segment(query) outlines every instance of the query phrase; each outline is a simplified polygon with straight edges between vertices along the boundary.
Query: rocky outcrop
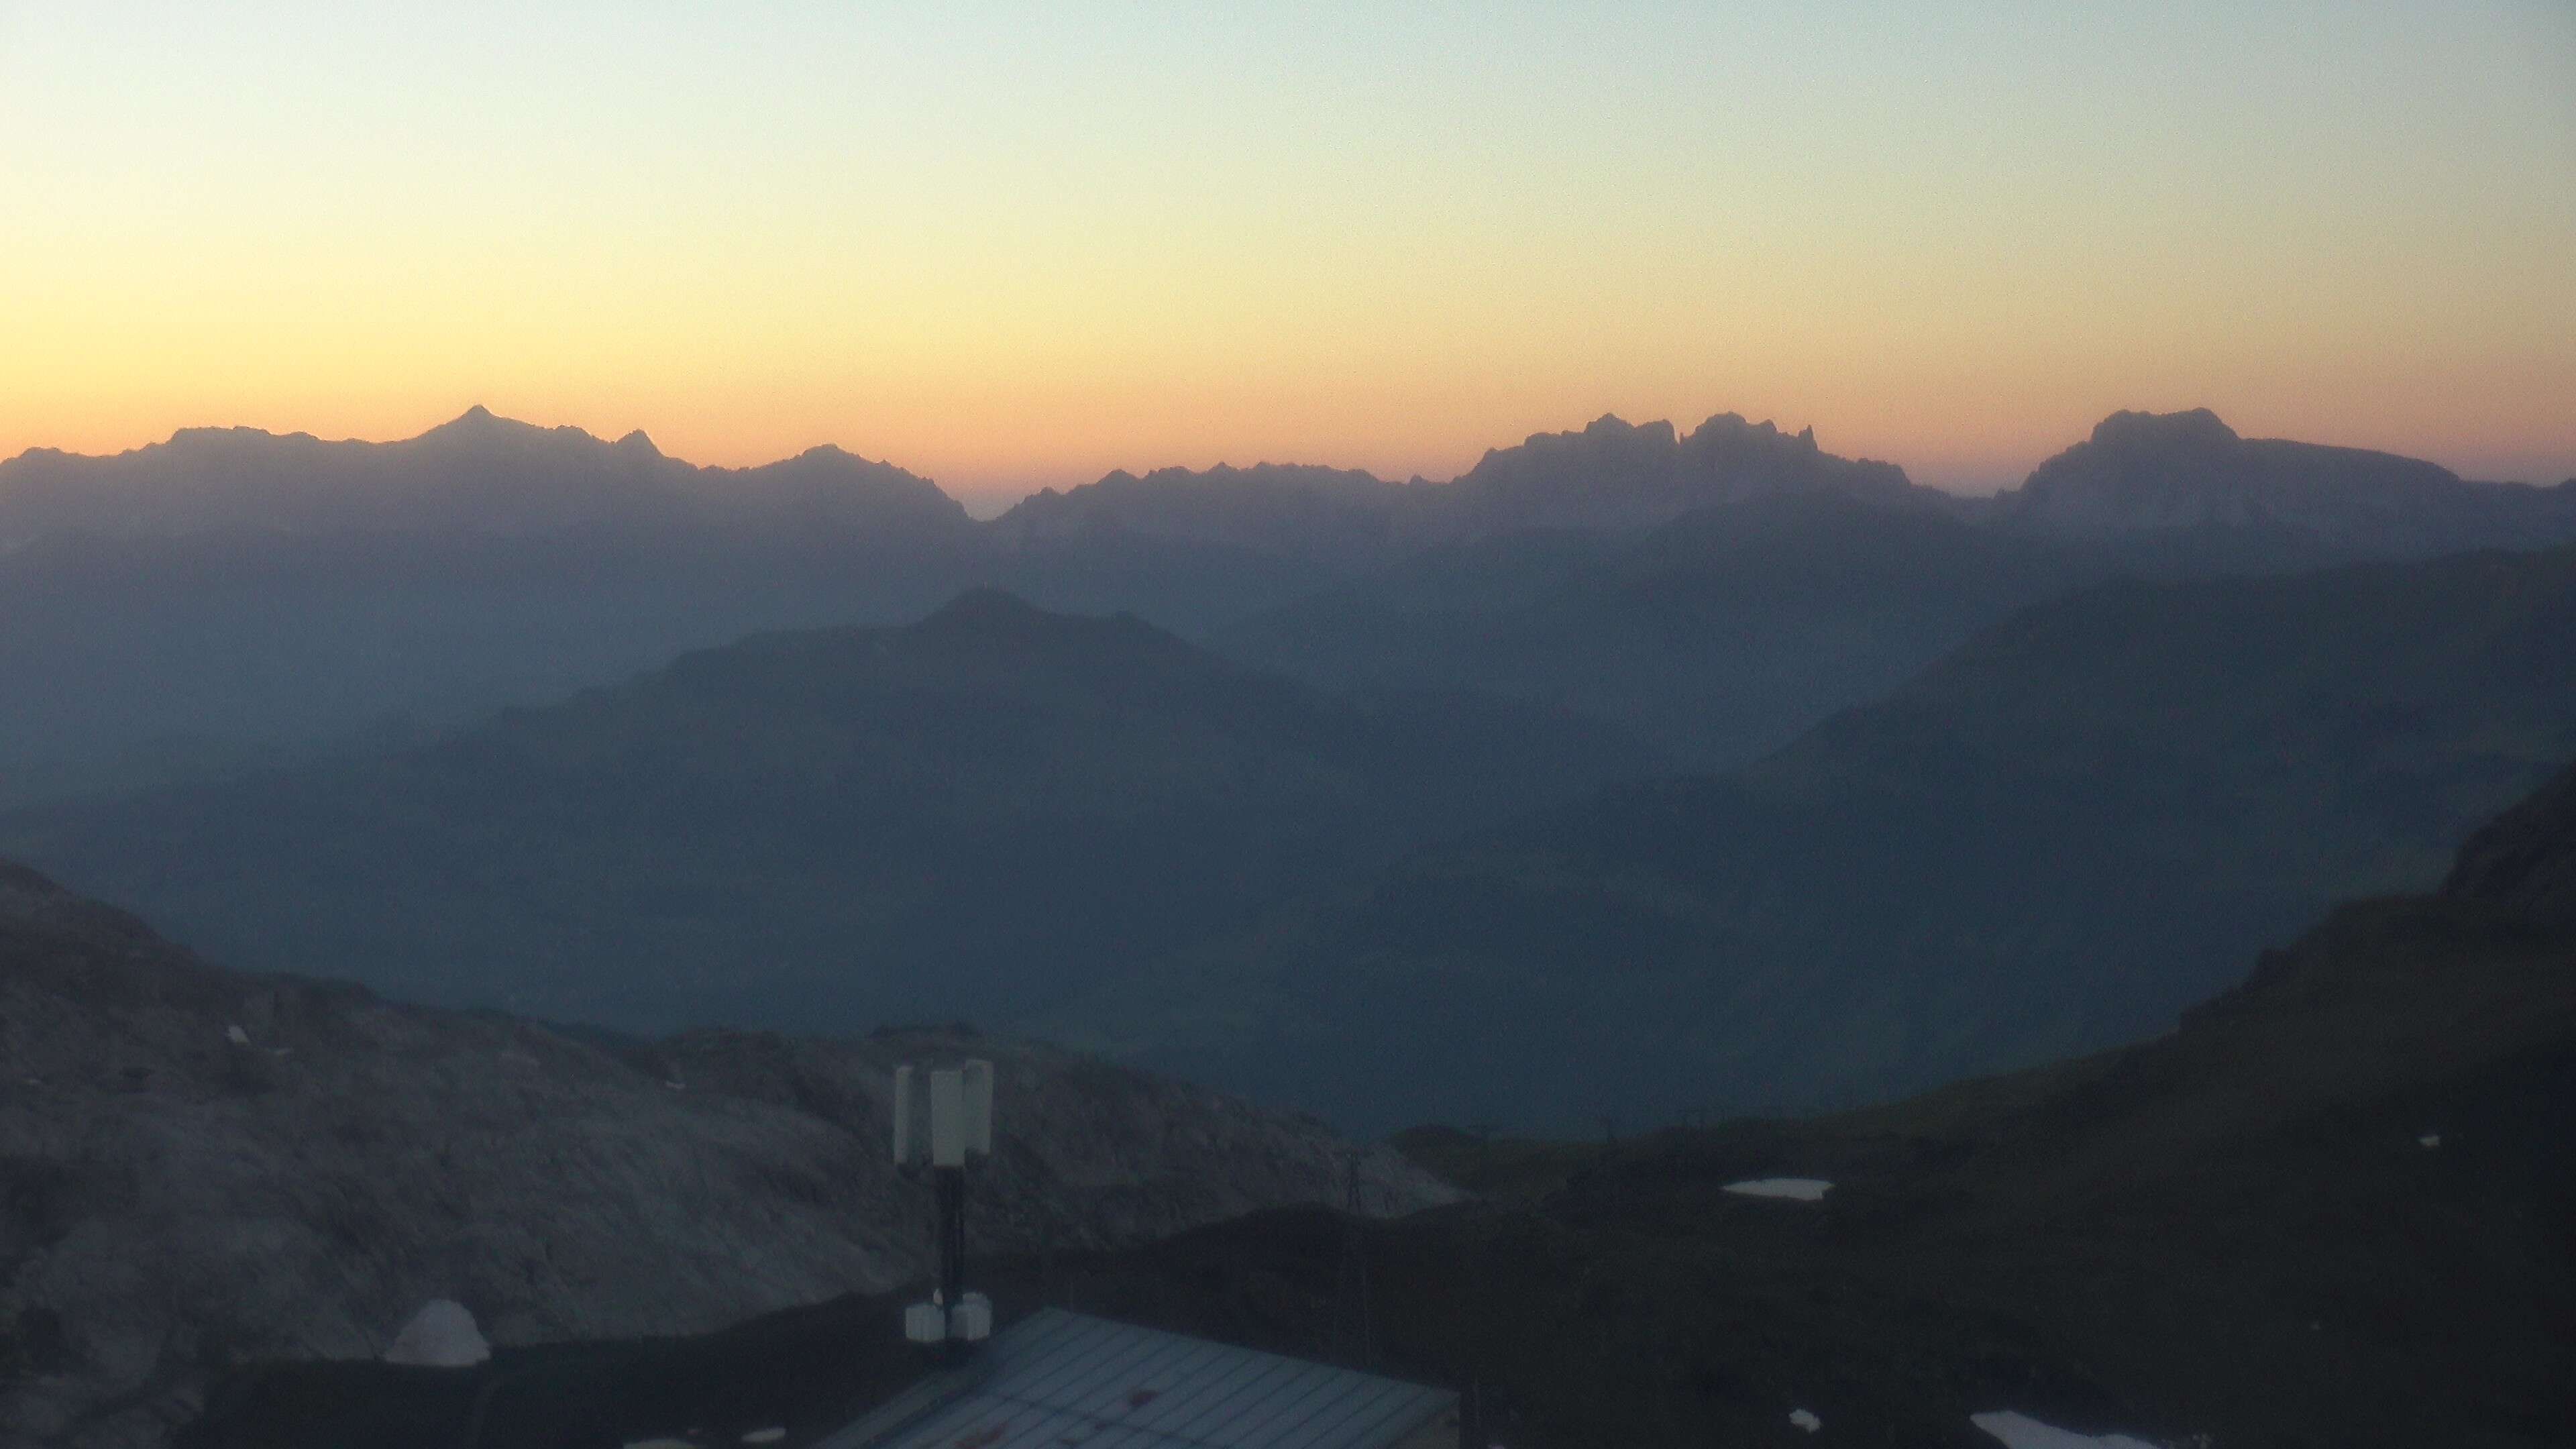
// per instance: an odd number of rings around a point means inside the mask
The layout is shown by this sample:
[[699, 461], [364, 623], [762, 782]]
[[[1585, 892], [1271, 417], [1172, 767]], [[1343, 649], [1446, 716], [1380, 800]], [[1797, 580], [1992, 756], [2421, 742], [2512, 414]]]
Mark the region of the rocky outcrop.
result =
[[2562, 930], [2576, 929], [2576, 768], [2571, 768], [2468, 839], [2442, 891], [2446, 896], [2478, 900], [2541, 925]]
[[1322, 1126], [1044, 1047], [948, 1032], [896, 1033], [852, 1043], [712, 1032], [651, 1044], [581, 1038], [520, 1019], [398, 1006], [353, 986], [231, 973], [200, 962], [133, 919], [0, 865], [0, 1443], [153, 1445], [189, 1416], [210, 1372], [247, 1357], [377, 1357], [426, 1301], [456, 1300], [496, 1343], [704, 1331], [764, 1310], [898, 1284], [924, 1271], [931, 1239], [927, 1188], [900, 1176], [886, 1153], [890, 1067], [923, 1056], [987, 1055], [999, 1067], [997, 1152], [975, 1191], [971, 1241], [982, 1250], [1128, 1244], [1266, 1205], [1318, 1199], [1394, 1213], [1445, 1199], [1447, 1191], [1382, 1149], [1346, 1148]]

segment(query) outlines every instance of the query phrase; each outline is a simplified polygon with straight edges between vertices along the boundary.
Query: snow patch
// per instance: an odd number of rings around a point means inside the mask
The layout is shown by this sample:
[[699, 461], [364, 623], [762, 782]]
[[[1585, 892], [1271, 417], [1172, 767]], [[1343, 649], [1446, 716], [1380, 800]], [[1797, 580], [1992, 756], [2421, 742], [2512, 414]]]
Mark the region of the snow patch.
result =
[[2443, 1137], [2437, 1133], [2428, 1133], [2417, 1138], [2419, 1145], [2426, 1149], [2439, 1149]]
[[1767, 1178], [1737, 1182], [1726, 1185], [1723, 1190], [1729, 1193], [1753, 1197], [1785, 1199], [1809, 1202], [1819, 1201], [1833, 1185], [1830, 1181], [1808, 1178]]
[[696, 1445], [685, 1439], [663, 1436], [644, 1440], [630, 1441], [624, 1445], [622, 1449], [699, 1449]]
[[1789, 1421], [1794, 1427], [1811, 1434], [1818, 1432], [1821, 1426], [1821, 1419], [1810, 1411], [1802, 1408], [1791, 1411]]
[[2004, 1411], [1971, 1415], [1971, 1424], [2001, 1442], [2008, 1449], [2157, 1449], [2153, 1444], [2127, 1435], [2089, 1436], [2051, 1426], [2016, 1412]]
[[228, 1041], [237, 1046], [246, 1046], [250, 1045], [250, 1039], [245, 1029], [237, 1024], [229, 1024], [226, 1029], [226, 1034]]
[[469, 1367], [488, 1361], [492, 1352], [469, 1310], [452, 1300], [440, 1299], [428, 1302], [410, 1319], [383, 1356], [386, 1363], [447, 1368]]
[[766, 1444], [778, 1442], [785, 1437], [786, 1431], [782, 1426], [774, 1426], [746, 1432], [741, 1438], [743, 1444]]

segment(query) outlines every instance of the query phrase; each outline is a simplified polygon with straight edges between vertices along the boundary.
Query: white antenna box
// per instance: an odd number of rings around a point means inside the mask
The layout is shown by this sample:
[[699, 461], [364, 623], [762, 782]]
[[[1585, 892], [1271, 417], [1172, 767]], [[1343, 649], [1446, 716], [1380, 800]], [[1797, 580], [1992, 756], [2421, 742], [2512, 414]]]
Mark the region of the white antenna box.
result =
[[991, 1155], [995, 1069], [990, 1061], [975, 1058], [955, 1068], [934, 1068], [923, 1072], [908, 1064], [895, 1068], [892, 1119], [892, 1156], [899, 1165], [925, 1161], [932, 1167], [962, 1167], [968, 1155]]

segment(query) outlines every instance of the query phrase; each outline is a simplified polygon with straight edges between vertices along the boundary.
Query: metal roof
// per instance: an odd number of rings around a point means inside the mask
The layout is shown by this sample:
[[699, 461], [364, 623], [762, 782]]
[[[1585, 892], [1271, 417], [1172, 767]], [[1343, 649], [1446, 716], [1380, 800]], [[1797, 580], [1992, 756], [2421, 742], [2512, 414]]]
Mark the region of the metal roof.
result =
[[829, 1438], [818, 1449], [1256, 1449], [1388, 1449], [1454, 1405], [1452, 1392], [1057, 1310], [1046, 1310], [992, 1339], [982, 1351], [986, 1373], [971, 1387], [907, 1424], [867, 1437], [861, 1425]]

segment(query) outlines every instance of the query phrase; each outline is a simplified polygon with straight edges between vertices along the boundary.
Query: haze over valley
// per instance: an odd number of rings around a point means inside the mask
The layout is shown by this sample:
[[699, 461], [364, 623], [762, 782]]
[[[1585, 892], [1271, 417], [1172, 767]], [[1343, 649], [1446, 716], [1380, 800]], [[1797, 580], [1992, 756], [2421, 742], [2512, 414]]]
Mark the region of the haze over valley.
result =
[[[1568, 1130], [1608, 1118], [1844, 1106], [2154, 1034], [2337, 898], [2422, 884], [2465, 832], [2576, 752], [2576, 553], [2576, 487], [2466, 482], [2420, 461], [2236, 435], [2211, 413], [2116, 415], [2002, 495], [1966, 501], [1729, 414], [1688, 432], [1612, 419], [1500, 449], [1446, 485], [1295, 467], [1121, 475], [976, 523], [925, 479], [833, 449], [738, 474], [477, 412], [401, 445], [195, 433], [117, 460], [30, 456], [0, 466], [0, 514], [21, 542], [0, 569], [63, 610], [19, 617], [19, 748], [86, 740], [94, 752], [0, 818], [0, 848], [147, 914], [232, 965], [362, 981], [402, 998], [637, 1031], [975, 1021], [1043, 1032], [1377, 1132], [1432, 1119]], [[152, 729], [220, 743], [146, 770]], [[53, 587], [72, 553], [115, 611]]]

